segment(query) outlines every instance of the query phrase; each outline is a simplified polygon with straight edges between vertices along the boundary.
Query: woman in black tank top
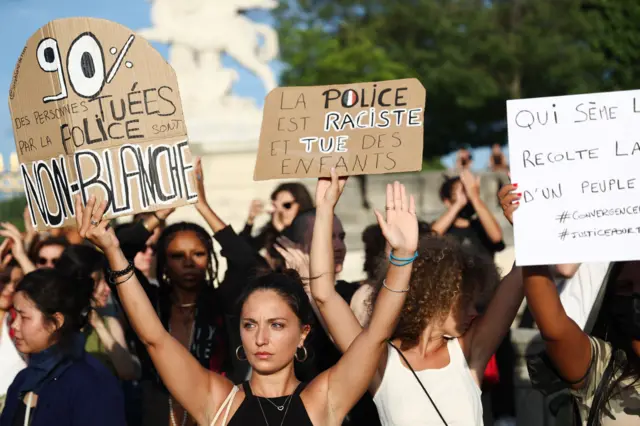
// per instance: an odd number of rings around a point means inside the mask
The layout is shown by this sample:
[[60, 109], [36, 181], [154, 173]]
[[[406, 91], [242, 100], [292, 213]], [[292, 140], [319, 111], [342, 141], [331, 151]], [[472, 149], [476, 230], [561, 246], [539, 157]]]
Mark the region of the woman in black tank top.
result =
[[[316, 425], [337, 426], [365, 392], [376, 371], [380, 358], [393, 331], [405, 300], [418, 242], [418, 227], [413, 196], [408, 198], [405, 188], [397, 182], [387, 188], [386, 220], [376, 211], [377, 219], [392, 250], [384, 288], [377, 298], [368, 328], [362, 331], [337, 363], [305, 385], [296, 380], [293, 363], [307, 360], [305, 340], [311, 330], [314, 316], [305, 285], [298, 272], [322, 284], [312, 288], [321, 315], [340, 315], [354, 319], [340, 326], [360, 330], [360, 326], [353, 315], [344, 315], [346, 311], [351, 312], [348, 304], [329, 304], [319, 289], [326, 288], [326, 282], [335, 283], [335, 267], [332, 248], [333, 212], [347, 178], [339, 178], [332, 168], [331, 179], [319, 179], [316, 194], [317, 211], [310, 260], [295, 250], [288, 252], [287, 263], [299, 271], [273, 272], [257, 278], [246, 289], [240, 300], [240, 328], [242, 344], [236, 351], [238, 358], [247, 360], [253, 369], [249, 382], [237, 387], [227, 378], [203, 368], [189, 352], [165, 330], [120, 248], [114, 232], [102, 219], [107, 203], [96, 204], [94, 197], [83, 207], [78, 198], [76, 208], [80, 235], [89, 239], [105, 253], [111, 269], [108, 274], [110, 281], [115, 284], [123, 306], [134, 329], [145, 346], [164, 383], [174, 397], [188, 412], [191, 424], [222, 426], [301, 426]], [[206, 203], [201, 166], [198, 161], [195, 170], [199, 201], [195, 206], [208, 222], [219, 220]], [[194, 262], [189, 251], [184, 257], [184, 263]], [[195, 247], [192, 256], [199, 256], [200, 251]], [[325, 310], [328, 305], [332, 306], [332, 313]]]
[[300, 395], [304, 388], [304, 384], [300, 383], [292, 395], [273, 398], [269, 398], [257, 397], [253, 395], [249, 383], [245, 382], [242, 386], [246, 397], [227, 426], [262, 425], [260, 424], [291, 426], [313, 426], [302, 401]]

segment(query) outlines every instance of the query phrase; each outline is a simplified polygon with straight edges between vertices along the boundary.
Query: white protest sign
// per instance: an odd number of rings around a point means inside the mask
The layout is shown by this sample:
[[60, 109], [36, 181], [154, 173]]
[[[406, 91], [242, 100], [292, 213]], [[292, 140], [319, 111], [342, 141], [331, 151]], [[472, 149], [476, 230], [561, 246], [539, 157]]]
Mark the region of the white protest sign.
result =
[[508, 132], [512, 182], [517, 183], [522, 196], [519, 207], [514, 216], [514, 231], [517, 265], [531, 265], [633, 260], [640, 259], [640, 152], [640, 90], [517, 100], [507, 101]]

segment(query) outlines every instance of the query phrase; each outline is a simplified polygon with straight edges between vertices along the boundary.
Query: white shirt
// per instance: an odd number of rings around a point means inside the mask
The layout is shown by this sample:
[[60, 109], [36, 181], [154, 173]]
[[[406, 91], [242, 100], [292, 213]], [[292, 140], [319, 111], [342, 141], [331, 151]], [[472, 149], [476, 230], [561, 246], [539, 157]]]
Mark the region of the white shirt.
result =
[[[483, 426], [483, 413], [481, 399], [481, 390], [473, 378], [457, 338], [446, 343], [451, 362], [442, 369], [429, 369], [415, 372], [449, 426]], [[383, 426], [443, 426], [442, 421], [422, 388], [411, 371], [402, 364], [400, 356], [393, 347], [388, 346], [388, 360], [381, 384], [373, 399], [375, 403]]]
[[26, 364], [18, 352], [13, 342], [10, 337], [9, 331], [9, 314], [6, 313], [0, 336], [0, 395], [5, 395], [9, 387], [12, 383], [15, 377], [22, 369], [26, 367]]
[[604, 280], [609, 269], [610, 263], [583, 263], [579, 267], [575, 274], [572, 278], [567, 279], [560, 290], [560, 300], [568, 316], [575, 321], [580, 328], [584, 329], [588, 318], [597, 298], [597, 296], [602, 286], [605, 285]]

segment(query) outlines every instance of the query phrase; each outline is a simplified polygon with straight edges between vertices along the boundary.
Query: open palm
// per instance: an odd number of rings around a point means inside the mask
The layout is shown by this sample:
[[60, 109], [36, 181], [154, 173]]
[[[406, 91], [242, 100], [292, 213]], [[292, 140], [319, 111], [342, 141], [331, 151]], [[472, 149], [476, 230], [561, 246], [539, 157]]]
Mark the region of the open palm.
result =
[[415, 200], [413, 196], [407, 196], [406, 190], [405, 186], [396, 181], [393, 185], [388, 183], [386, 193], [386, 219], [382, 217], [381, 213], [377, 211], [375, 213], [383, 234], [385, 238], [393, 250], [397, 252], [412, 255], [417, 250], [419, 233], [418, 228], [418, 222], [415, 207]]

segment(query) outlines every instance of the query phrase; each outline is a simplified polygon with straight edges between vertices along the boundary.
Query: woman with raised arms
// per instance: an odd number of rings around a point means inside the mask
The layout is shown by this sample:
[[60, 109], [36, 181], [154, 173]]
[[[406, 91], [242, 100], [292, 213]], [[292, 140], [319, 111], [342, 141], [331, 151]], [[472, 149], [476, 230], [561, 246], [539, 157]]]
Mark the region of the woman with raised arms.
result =
[[[108, 260], [122, 303], [137, 334], [145, 345], [166, 386], [175, 397], [201, 425], [227, 426], [262, 425], [340, 425], [344, 417], [366, 390], [393, 330], [405, 297], [412, 269], [407, 266], [391, 266], [387, 274], [387, 286], [376, 301], [369, 327], [358, 336], [337, 364], [307, 384], [299, 383], [294, 374], [294, 362], [305, 357], [304, 343], [311, 326], [312, 311], [300, 279], [292, 273], [272, 273], [256, 279], [241, 298], [241, 332], [242, 346], [238, 347], [238, 356], [245, 356], [253, 369], [250, 381], [236, 387], [229, 379], [205, 369], [164, 329], [134, 274], [121, 272], [129, 269], [129, 263], [121, 252], [117, 238], [102, 218], [106, 203], [98, 205], [92, 197], [84, 208], [77, 202], [78, 221], [81, 234], [103, 250]], [[395, 202], [395, 207], [387, 212], [387, 221], [377, 214], [383, 232], [395, 255], [402, 257], [415, 253], [417, 247], [418, 229], [413, 198], [407, 198], [405, 188], [397, 184], [388, 193], [388, 206]], [[344, 186], [344, 179], [339, 180], [333, 169], [331, 180], [321, 179], [318, 183], [318, 210], [324, 212], [332, 211]], [[314, 255], [323, 259], [314, 261], [329, 266], [328, 271], [333, 271], [331, 249]]]
[[[456, 242], [442, 237], [428, 236], [421, 239], [418, 252], [398, 253], [397, 249], [390, 253], [390, 263], [412, 269], [410, 283], [404, 290], [406, 298], [396, 329], [392, 333], [390, 343], [382, 348], [369, 390], [373, 395], [382, 424], [387, 426], [450, 425], [479, 426], [483, 424], [483, 419], [480, 387], [487, 362], [495, 352], [514, 319], [524, 296], [520, 269], [514, 267], [498, 287], [484, 315], [478, 316], [475, 306], [476, 296], [486, 287], [492, 288], [497, 279], [497, 272], [492, 260], [469, 251]], [[330, 334], [341, 351], [347, 351], [363, 329], [349, 306], [335, 290], [331, 259], [319, 253], [331, 253], [331, 235], [333, 212], [328, 205], [317, 217], [314, 230], [310, 263], [311, 291]], [[394, 188], [387, 188], [387, 215], [394, 218], [399, 205], [404, 204], [403, 188], [397, 184]], [[379, 286], [378, 296], [392, 292], [388, 287], [392, 282], [388, 279]], [[393, 248], [396, 242], [387, 236], [387, 240]]]

